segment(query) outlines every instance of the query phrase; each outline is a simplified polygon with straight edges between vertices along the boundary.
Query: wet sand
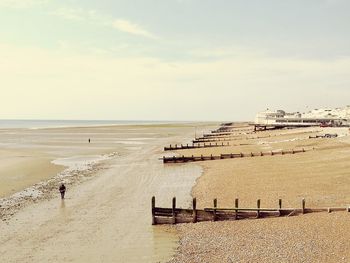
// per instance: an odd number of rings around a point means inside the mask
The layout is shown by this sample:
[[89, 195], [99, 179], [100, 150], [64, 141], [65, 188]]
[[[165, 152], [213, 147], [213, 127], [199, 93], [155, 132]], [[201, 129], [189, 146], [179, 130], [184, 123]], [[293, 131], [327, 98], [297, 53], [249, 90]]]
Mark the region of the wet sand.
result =
[[[234, 198], [239, 198], [240, 207], [256, 207], [256, 200], [261, 199], [262, 207], [278, 207], [278, 199], [283, 198], [283, 207], [301, 207], [301, 199], [305, 197], [307, 207], [333, 207], [340, 206], [345, 207], [350, 204], [350, 178], [349, 174], [350, 154], [350, 137], [347, 129], [317, 128], [307, 128], [298, 130], [258, 132], [258, 136], [271, 135], [271, 137], [251, 140], [242, 139], [231, 143], [238, 144], [251, 144], [230, 147], [187, 150], [178, 153], [188, 155], [249, 152], [255, 152], [299, 148], [310, 149], [305, 153], [292, 155], [260, 157], [211, 161], [200, 163], [205, 172], [198, 180], [192, 191], [192, 196], [197, 198], [197, 207], [212, 207], [214, 197], [218, 199], [218, 207], [234, 207]], [[297, 217], [219, 222], [209, 222], [193, 224], [184, 224], [176, 228], [180, 230], [180, 244], [177, 254], [171, 262], [334, 262], [350, 262], [350, 256], [350, 235], [347, 230], [350, 226], [349, 213], [331, 213], [309, 214]], [[332, 139], [308, 139], [308, 135], [323, 134], [326, 133], [336, 133], [348, 135]]]
[[[173, 125], [113, 128], [109, 127], [89, 129], [91, 137], [91, 132], [100, 133], [95, 129], [108, 129], [109, 135], [103, 134], [99, 137], [95, 136], [93, 142], [100, 141], [95, 146], [87, 145], [85, 139], [78, 142], [74, 142], [79, 136], [74, 134], [82, 129], [68, 129], [70, 134], [61, 135], [63, 130], [49, 131], [48, 142], [37, 141], [38, 148], [59, 158], [70, 156], [80, 156], [83, 152], [91, 155], [118, 151], [118, 155], [105, 159], [96, 168], [90, 167], [91, 177], [69, 185], [65, 200], [61, 201], [58, 194], [53, 193], [50, 197], [28, 203], [5, 220], [0, 222], [0, 262], [165, 262], [173, 255], [178, 239], [177, 233], [167, 228], [151, 226], [150, 206], [151, 196], [156, 195], [159, 205], [166, 205], [174, 195], [182, 197], [177, 199], [180, 206], [188, 206], [191, 200], [190, 191], [202, 169], [197, 165], [164, 166], [158, 159], [162, 154], [161, 150], [164, 145], [190, 139], [193, 135], [193, 124], [186, 125]], [[52, 133], [56, 133], [55, 140], [61, 143], [54, 144]], [[36, 133], [28, 135], [31, 139], [38, 136]], [[116, 147], [111, 147], [111, 141], [116, 141]], [[38, 131], [42, 136], [46, 131]], [[20, 145], [10, 145], [15, 149]], [[81, 178], [78, 172], [75, 178]]]

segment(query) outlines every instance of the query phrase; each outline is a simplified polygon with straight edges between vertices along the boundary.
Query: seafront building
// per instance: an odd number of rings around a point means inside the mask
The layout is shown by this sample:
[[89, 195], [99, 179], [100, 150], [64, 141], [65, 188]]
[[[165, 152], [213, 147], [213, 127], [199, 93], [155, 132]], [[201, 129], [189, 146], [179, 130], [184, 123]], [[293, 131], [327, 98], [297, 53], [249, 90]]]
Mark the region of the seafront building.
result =
[[273, 111], [268, 109], [257, 114], [254, 123], [255, 129], [269, 129], [274, 128], [297, 127], [324, 126], [338, 127], [341, 126], [349, 126], [350, 122], [350, 106], [346, 106], [348, 107], [331, 109], [329, 108], [315, 109], [305, 113], [296, 112], [292, 113], [288, 113], [282, 110]]

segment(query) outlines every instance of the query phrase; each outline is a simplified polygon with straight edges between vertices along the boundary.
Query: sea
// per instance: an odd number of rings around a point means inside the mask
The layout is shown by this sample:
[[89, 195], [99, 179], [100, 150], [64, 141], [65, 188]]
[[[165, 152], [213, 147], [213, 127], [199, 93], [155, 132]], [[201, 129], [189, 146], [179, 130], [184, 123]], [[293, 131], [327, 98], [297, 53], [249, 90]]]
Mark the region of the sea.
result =
[[182, 123], [186, 122], [174, 121], [165, 121], [143, 120], [41, 120], [37, 119], [33, 120], [27, 119], [23, 120], [19, 119], [0, 119], [0, 129], [9, 128], [25, 128], [29, 129], [52, 128], [77, 127], [95, 126], [124, 125], [140, 125], [159, 124]]

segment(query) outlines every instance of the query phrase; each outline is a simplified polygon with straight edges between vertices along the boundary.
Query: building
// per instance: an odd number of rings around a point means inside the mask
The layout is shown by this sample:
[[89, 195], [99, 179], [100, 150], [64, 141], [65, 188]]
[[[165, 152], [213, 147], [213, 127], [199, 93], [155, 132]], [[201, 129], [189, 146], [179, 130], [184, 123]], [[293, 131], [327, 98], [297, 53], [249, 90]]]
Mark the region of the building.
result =
[[330, 126], [334, 127], [343, 126], [349, 126], [350, 122], [350, 106], [342, 108], [328, 109], [315, 109], [306, 113], [301, 113], [297, 112], [291, 113], [287, 113], [282, 110], [273, 111], [268, 109], [257, 114], [254, 123], [255, 129], [281, 128], [290, 127], [299, 127], [322, 126]]

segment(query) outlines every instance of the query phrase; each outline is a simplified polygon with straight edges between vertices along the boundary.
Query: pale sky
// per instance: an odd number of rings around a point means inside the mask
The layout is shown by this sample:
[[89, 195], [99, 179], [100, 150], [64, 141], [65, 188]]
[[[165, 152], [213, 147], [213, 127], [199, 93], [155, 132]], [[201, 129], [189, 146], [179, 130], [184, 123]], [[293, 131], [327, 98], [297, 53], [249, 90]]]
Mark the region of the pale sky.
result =
[[257, 112], [267, 108], [294, 111], [303, 111], [314, 108], [344, 106], [350, 104], [350, 1], [344, 0], [132, 0], [0, 0], [0, 119], [68, 119], [135, 120], [252, 120]]

